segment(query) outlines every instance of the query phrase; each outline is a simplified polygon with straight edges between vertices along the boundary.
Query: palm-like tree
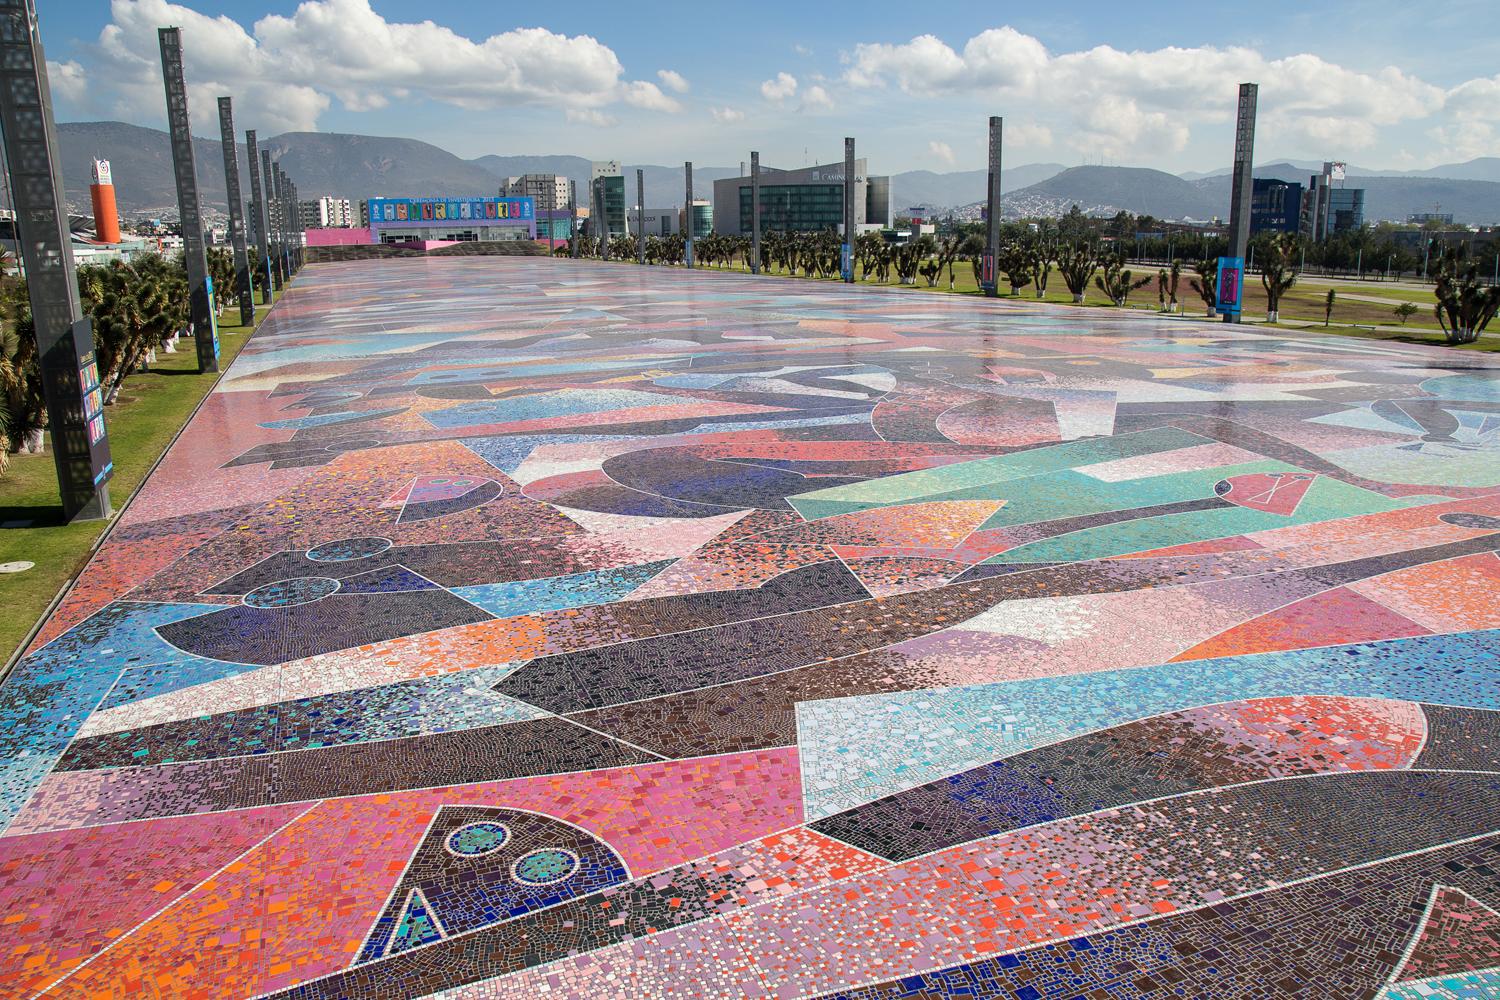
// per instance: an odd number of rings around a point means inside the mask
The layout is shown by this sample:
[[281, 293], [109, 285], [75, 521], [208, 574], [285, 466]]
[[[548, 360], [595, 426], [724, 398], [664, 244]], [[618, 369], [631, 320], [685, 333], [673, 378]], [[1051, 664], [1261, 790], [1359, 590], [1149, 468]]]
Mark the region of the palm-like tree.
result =
[[1139, 279], [1134, 279], [1131, 269], [1125, 268], [1126, 258], [1123, 254], [1105, 261], [1101, 275], [1095, 277], [1095, 284], [1118, 308], [1127, 305], [1129, 294], [1133, 291], [1143, 287], [1153, 280], [1149, 274]]
[[1480, 273], [1478, 262], [1468, 258], [1463, 248], [1446, 251], [1440, 259], [1434, 291], [1437, 302], [1433, 309], [1450, 345], [1470, 344], [1476, 341], [1500, 309], [1500, 286], [1485, 282]]
[[1298, 236], [1290, 233], [1280, 233], [1269, 236], [1260, 245], [1261, 275], [1262, 283], [1267, 295], [1267, 323], [1274, 323], [1278, 320], [1280, 298], [1295, 285], [1297, 277], [1297, 252], [1299, 247]]
[[1193, 265], [1197, 277], [1189, 280], [1190, 286], [1205, 304], [1207, 316], [1211, 318], [1215, 316], [1217, 304], [1216, 292], [1217, 272], [1217, 262], [1210, 258], [1206, 258]]
[[1092, 249], [1085, 245], [1077, 245], [1058, 253], [1056, 260], [1058, 270], [1073, 297], [1074, 304], [1083, 304], [1089, 278], [1093, 274], [1098, 262]]

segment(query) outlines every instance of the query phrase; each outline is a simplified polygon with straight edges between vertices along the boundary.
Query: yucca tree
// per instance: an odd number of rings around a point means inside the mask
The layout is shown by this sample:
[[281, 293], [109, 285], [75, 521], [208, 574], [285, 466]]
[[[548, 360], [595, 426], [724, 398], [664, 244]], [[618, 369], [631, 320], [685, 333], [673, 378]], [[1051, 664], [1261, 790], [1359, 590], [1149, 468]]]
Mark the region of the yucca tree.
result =
[[179, 259], [170, 261], [155, 254], [139, 254], [129, 263], [117, 260], [103, 267], [80, 268], [80, 292], [93, 319], [97, 355], [106, 404], [113, 404], [127, 376], [143, 367], [150, 353], [164, 341], [187, 328], [189, 322], [188, 279]]
[[1178, 294], [1182, 273], [1182, 261], [1175, 258], [1171, 262], [1167, 274], [1168, 312], [1175, 313], [1179, 310]]
[[222, 316], [227, 305], [237, 300], [237, 293], [235, 287], [235, 269], [232, 251], [224, 247], [213, 246], [207, 248], [207, 263], [214, 290], [214, 306], [216, 316]]
[[1123, 254], [1104, 261], [1102, 274], [1095, 278], [1095, 285], [1119, 308], [1127, 304], [1130, 293], [1150, 283], [1154, 279], [1149, 274], [1139, 279], [1134, 279], [1131, 270], [1125, 267], [1126, 258]]
[[1190, 286], [1205, 304], [1207, 316], [1211, 318], [1215, 316], [1217, 303], [1216, 293], [1217, 271], [1217, 262], [1209, 257], [1198, 262], [1193, 266], [1197, 277], [1189, 280]]
[[1300, 246], [1297, 235], [1290, 233], [1279, 233], [1268, 236], [1260, 245], [1261, 277], [1267, 296], [1267, 323], [1278, 322], [1280, 299], [1296, 284], [1298, 252]]
[[1089, 280], [1097, 266], [1098, 261], [1092, 249], [1085, 245], [1079, 245], [1059, 252], [1056, 259], [1058, 270], [1071, 294], [1075, 304], [1082, 304], [1085, 300], [1085, 296]]
[[1486, 282], [1481, 275], [1477, 260], [1470, 260], [1462, 247], [1444, 253], [1440, 259], [1434, 290], [1436, 301], [1434, 313], [1450, 345], [1475, 343], [1500, 308], [1500, 286]]
[[1034, 260], [1027, 247], [1015, 242], [1010, 242], [1001, 246], [996, 263], [997, 272], [1004, 274], [1011, 288], [1011, 295], [1019, 295], [1022, 288], [1031, 283], [1034, 276], [1033, 272]]
[[1052, 249], [1039, 240], [1030, 245], [1032, 282], [1036, 299], [1044, 297], [1049, 278], [1055, 259], [1055, 255]]
[[5, 470], [11, 452], [24, 448], [29, 451], [39, 450], [47, 419], [35, 335], [25, 283], [15, 279], [6, 279], [0, 289], [0, 474]]

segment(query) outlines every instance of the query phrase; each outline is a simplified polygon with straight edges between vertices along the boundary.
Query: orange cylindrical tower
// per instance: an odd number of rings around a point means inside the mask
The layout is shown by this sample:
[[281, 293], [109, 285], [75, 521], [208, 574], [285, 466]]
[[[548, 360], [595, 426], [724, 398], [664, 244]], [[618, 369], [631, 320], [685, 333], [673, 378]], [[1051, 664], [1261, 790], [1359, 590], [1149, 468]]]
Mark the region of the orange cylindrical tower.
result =
[[95, 160], [93, 166], [93, 182], [90, 189], [96, 236], [101, 243], [121, 243], [121, 237], [116, 200], [112, 180], [110, 164], [108, 160]]

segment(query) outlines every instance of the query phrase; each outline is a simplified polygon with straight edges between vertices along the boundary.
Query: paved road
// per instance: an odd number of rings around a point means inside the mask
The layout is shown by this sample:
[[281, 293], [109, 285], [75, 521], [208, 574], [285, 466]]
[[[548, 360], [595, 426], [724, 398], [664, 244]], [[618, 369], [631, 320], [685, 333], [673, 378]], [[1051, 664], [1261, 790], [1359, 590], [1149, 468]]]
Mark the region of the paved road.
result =
[[424, 259], [309, 266], [136, 497], [0, 696], [0, 992], [14, 996], [576, 997], [1469, 996], [1495, 987], [1500, 834], [1500, 360], [1442, 350], [1007, 302], [553, 260]]

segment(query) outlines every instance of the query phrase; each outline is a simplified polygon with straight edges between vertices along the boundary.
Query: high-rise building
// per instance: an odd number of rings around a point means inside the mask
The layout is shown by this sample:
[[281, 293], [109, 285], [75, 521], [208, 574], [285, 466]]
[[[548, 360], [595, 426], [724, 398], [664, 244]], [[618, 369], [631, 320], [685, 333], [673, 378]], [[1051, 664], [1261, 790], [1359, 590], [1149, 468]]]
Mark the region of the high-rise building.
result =
[[499, 190], [500, 197], [529, 197], [533, 199], [537, 213], [565, 211], [569, 208], [570, 182], [566, 176], [554, 174], [527, 174], [519, 176], [503, 178]]
[[1276, 232], [1297, 233], [1301, 224], [1301, 213], [1303, 198], [1302, 184], [1267, 178], [1254, 178], [1252, 188], [1251, 211], [1251, 233]]
[[311, 200], [304, 200], [299, 203], [300, 222], [304, 229], [315, 228], [352, 228], [355, 224], [354, 209], [350, 199], [325, 196]]
[[[1331, 235], [1348, 230], [1360, 228], [1363, 224], [1365, 188], [1344, 188], [1345, 168], [1344, 163], [1324, 162], [1321, 174], [1311, 175], [1308, 190], [1303, 193], [1300, 231], [1303, 236], [1314, 241], [1321, 241]], [[1341, 185], [1336, 188], [1332, 184], [1336, 181]]]
[[[602, 230], [593, 228], [595, 220], [603, 219], [611, 236], [618, 236], [626, 233], [626, 206], [625, 181], [619, 161], [592, 161], [588, 203], [590, 207], [591, 231], [595, 236]], [[596, 204], [599, 198], [598, 190], [602, 179], [603, 205]]]
[[[713, 206], [709, 201], [695, 198], [690, 207], [692, 218], [692, 234], [695, 239], [708, 235], [713, 229]], [[679, 212], [679, 231], [686, 232], [687, 228], [686, 216], [689, 210], [685, 209]]]
[[121, 242], [118, 211], [109, 161], [96, 159], [93, 163], [90, 192], [97, 239], [102, 243], [116, 244]]
[[[840, 162], [792, 170], [783, 170], [760, 166], [760, 208], [762, 232], [842, 230], [843, 221], [844, 164]], [[748, 175], [714, 181], [714, 232], [733, 235], [748, 234], [751, 230], [751, 181]], [[891, 221], [889, 176], [868, 177], [865, 158], [855, 160], [855, 223], [860, 229], [889, 228]]]

